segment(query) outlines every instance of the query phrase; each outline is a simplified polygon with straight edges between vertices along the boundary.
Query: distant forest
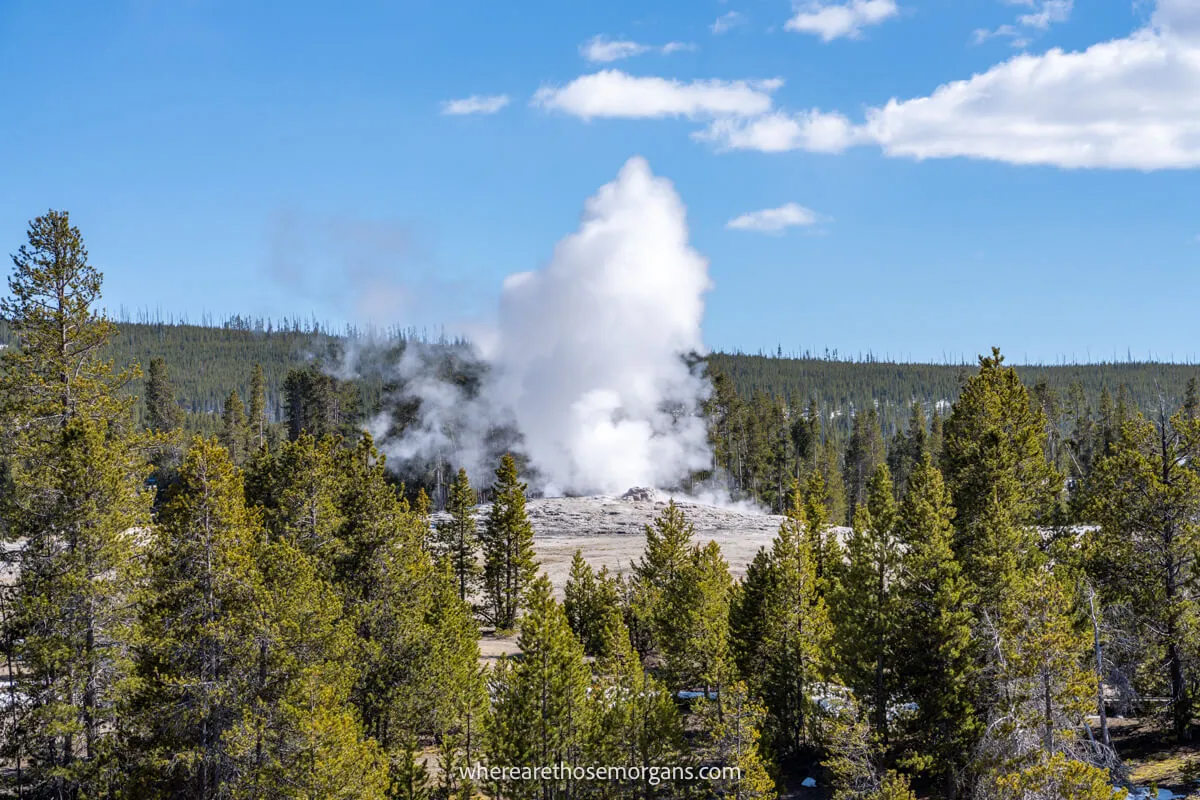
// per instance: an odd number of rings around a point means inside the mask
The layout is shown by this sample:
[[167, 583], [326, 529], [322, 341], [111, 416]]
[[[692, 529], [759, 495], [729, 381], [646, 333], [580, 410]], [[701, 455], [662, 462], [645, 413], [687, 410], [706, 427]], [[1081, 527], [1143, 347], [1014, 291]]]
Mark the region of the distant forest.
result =
[[[243, 399], [249, 396], [252, 365], [261, 364], [266, 379], [268, 416], [273, 423], [285, 420], [284, 385], [289, 371], [316, 363], [327, 367], [337, 364], [348, 343], [373, 341], [395, 349], [415, 340], [450, 347], [463, 343], [428, 331], [396, 327], [374, 331], [353, 329], [335, 332], [318, 322], [297, 318], [274, 321], [233, 316], [221, 322], [206, 320], [206, 324], [121, 321], [107, 355], [119, 367], [137, 362], [144, 370], [155, 357], [166, 361], [179, 405], [188, 413], [186, 428], [210, 433], [215, 431], [228, 394], [235, 389]], [[815, 399], [832, 435], [839, 438], [850, 433], [854, 413], [874, 406], [883, 435], [889, 437], [905, 427], [913, 401], [921, 402], [929, 416], [939, 409], [945, 414], [978, 364], [906, 364], [874, 360], [851, 360], [715, 352], [707, 358], [710, 369], [728, 376], [739, 397], [748, 401], [760, 392], [791, 407], [805, 407]], [[1090, 407], [1097, 408], [1105, 391], [1146, 413], [1181, 405], [1189, 379], [1200, 376], [1200, 365], [1131, 361], [1084, 364], [1016, 366], [1022, 380], [1030, 389], [1041, 384], [1057, 397], [1065, 399], [1076, 384]], [[380, 370], [354, 378], [361, 414], [379, 410], [387, 375]], [[144, 393], [144, 376], [129, 383], [128, 391], [139, 396]], [[0, 318], [0, 343], [10, 343], [8, 325]]]

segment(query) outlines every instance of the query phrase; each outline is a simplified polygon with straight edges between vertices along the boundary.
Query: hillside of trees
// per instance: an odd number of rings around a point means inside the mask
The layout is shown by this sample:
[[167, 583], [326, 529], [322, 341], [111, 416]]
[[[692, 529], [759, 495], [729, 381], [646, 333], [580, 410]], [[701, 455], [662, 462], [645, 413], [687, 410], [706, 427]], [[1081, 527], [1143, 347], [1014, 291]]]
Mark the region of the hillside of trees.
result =
[[[715, 369], [716, 392], [706, 408], [718, 468], [739, 492], [779, 506], [786, 516], [774, 540], [736, 581], [716, 544], [697, 542], [684, 511], [670, 503], [646, 530], [644, 553], [626, 577], [594, 570], [579, 552], [559, 600], [536, 560], [521, 461], [505, 452], [490, 476], [450, 468], [439, 484], [447, 521], [432, 525], [427, 491], [397, 484], [361, 422], [363, 391], [320, 370], [290, 362], [281, 374], [249, 361], [231, 366], [211, 438], [184, 429], [197, 409], [179, 406], [187, 370], [151, 353], [141, 392], [117, 352], [118, 328], [97, 311], [102, 283], [66, 213], [52, 212], [32, 222], [0, 306], [11, 339], [0, 355], [0, 576], [0, 796], [15, 798], [512, 798], [725, 798], [771, 800], [782, 795], [847, 800], [1121, 800], [1134, 749], [1172, 755], [1171, 783], [1182, 790], [1200, 730], [1200, 408], [1194, 380], [1179, 387], [1180, 401], [1140, 410], [1134, 387], [1090, 395], [1083, 384], [1031, 386], [994, 350], [960, 377], [952, 406], [927, 408], [914, 393], [903, 425], [886, 434], [875, 407], [854, 408], [841, 430], [815, 394], [738, 390], [731, 372]], [[478, 648], [481, 631], [516, 636], [517, 653], [487, 665]], [[1139, 719], [1144, 735], [1130, 744], [1109, 718]]]
[[[139, 318], [116, 320], [117, 335], [107, 344], [105, 354], [120, 367], [136, 363], [144, 366], [159, 357], [168, 365], [178, 404], [193, 416], [188, 430], [213, 430], [211, 419], [221, 413], [230, 391], [249, 396], [249, 365], [260, 364], [266, 380], [268, 416], [277, 423], [285, 418], [283, 386], [289, 371], [315, 363], [335, 372], [348, 347], [368, 346], [383, 351], [398, 350], [411, 342], [453, 349], [465, 343], [429, 331], [403, 328], [333, 331], [314, 320], [233, 317], [196, 324], [179, 321], [158, 321], [143, 313]], [[832, 432], [848, 435], [855, 411], [875, 406], [884, 435], [891, 436], [907, 424], [912, 401], [921, 402], [928, 416], [939, 404], [944, 411], [957, 397], [961, 385], [974, 369], [974, 364], [904, 364], [879, 361], [714, 352], [706, 358], [711, 370], [728, 376], [739, 396], [748, 401], [760, 392], [791, 406], [806, 407], [812, 399], [830, 419]], [[1128, 361], [1086, 364], [1016, 366], [1017, 373], [1029, 388], [1042, 384], [1060, 398], [1067, 398], [1076, 386], [1094, 409], [1105, 391], [1114, 397], [1123, 392], [1127, 403], [1146, 412], [1181, 403], [1189, 380], [1200, 374], [1200, 365]], [[379, 408], [384, 388], [391, 376], [367, 363], [354, 378], [364, 412]], [[139, 396], [144, 392], [144, 377], [131, 379], [126, 390]], [[7, 321], [0, 317], [0, 345], [13, 340]]]

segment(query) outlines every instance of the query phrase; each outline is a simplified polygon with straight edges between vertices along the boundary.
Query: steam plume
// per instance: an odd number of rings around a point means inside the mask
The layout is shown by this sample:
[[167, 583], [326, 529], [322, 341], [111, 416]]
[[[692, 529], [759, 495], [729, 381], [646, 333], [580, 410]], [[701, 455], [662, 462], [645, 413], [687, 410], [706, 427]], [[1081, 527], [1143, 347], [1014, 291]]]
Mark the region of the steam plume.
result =
[[710, 287], [706, 260], [689, 246], [685, 208], [670, 181], [654, 176], [644, 158], [632, 158], [615, 178], [586, 202], [579, 229], [559, 242], [547, 267], [511, 275], [504, 282], [496, 323], [476, 336], [479, 357], [488, 365], [477, 392], [468, 392], [434, 376], [417, 349], [405, 353], [400, 376], [410, 400], [419, 403], [418, 417], [388, 449], [401, 459], [453, 450], [452, 461], [483, 479], [486, 430], [506, 424], [520, 432], [523, 451], [541, 479], [545, 493], [615, 493], [633, 486], [676, 487], [693, 470], [710, 468], [711, 456], [699, 407], [711, 388], [685, 357], [702, 352], [703, 296]]

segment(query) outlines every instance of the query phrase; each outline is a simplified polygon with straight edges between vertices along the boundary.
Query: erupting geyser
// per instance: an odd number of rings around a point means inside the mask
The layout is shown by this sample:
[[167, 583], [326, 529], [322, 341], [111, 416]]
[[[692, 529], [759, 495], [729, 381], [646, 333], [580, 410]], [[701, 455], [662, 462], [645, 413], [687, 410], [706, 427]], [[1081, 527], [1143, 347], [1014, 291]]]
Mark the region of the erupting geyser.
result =
[[544, 493], [617, 494], [633, 486], [676, 487], [691, 471], [710, 467], [711, 457], [699, 408], [711, 387], [685, 357], [704, 350], [701, 332], [705, 293], [710, 287], [706, 260], [689, 246], [685, 207], [669, 181], [653, 175], [645, 159], [634, 157], [586, 203], [579, 229], [559, 242], [547, 267], [515, 274], [505, 279], [495, 324], [475, 334], [479, 356], [489, 365], [480, 393], [469, 403], [461, 391], [431, 377], [417, 351], [407, 355], [401, 368], [410, 395], [421, 403], [420, 419], [389, 450], [401, 458], [453, 449], [452, 462], [466, 466], [476, 480], [486, 480], [492, 465], [476, 463], [484, 452], [482, 437], [497, 422], [516, 426], [523, 438], [522, 449], [541, 478]]

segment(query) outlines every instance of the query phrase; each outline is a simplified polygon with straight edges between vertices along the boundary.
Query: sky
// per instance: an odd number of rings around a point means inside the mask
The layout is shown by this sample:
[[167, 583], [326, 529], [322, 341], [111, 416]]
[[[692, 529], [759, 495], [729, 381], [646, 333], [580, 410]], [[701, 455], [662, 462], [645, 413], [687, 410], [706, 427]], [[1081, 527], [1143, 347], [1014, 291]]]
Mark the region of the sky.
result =
[[1016, 362], [1145, 358], [1200, 361], [1200, 3], [1195, 0], [1001, 0], [583, 0], [342, 2], [198, 0], [0, 1], [0, 248], [15, 253], [30, 219], [50, 208], [69, 210], [104, 278], [109, 310], [191, 319], [236, 313], [458, 330], [494, 313], [505, 277], [550, 263], [557, 242], [577, 228], [584, 202], [636, 155], [674, 186], [686, 208], [690, 242], [710, 263], [703, 341], [716, 349], [811, 351], [907, 360], [962, 360], [998, 345]]

